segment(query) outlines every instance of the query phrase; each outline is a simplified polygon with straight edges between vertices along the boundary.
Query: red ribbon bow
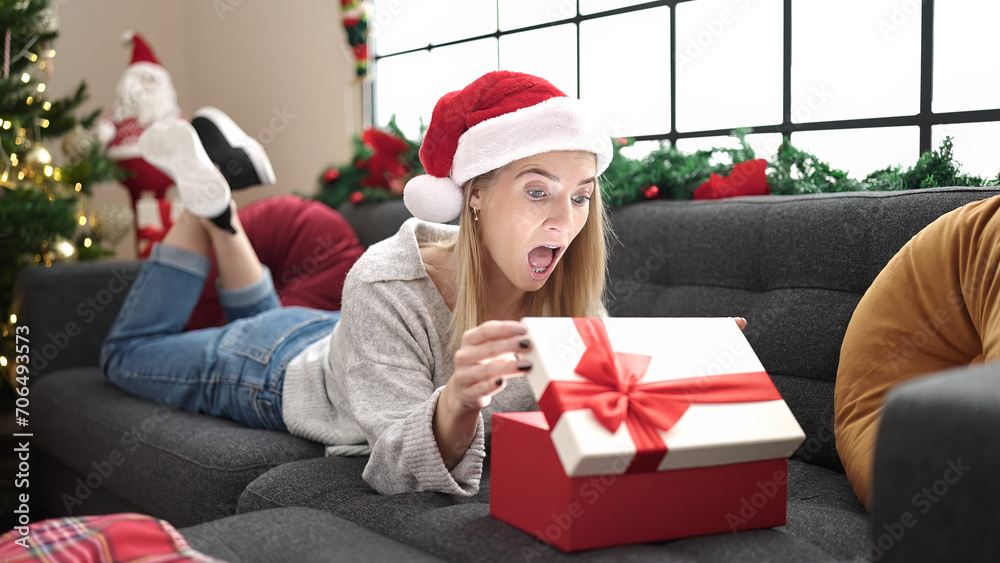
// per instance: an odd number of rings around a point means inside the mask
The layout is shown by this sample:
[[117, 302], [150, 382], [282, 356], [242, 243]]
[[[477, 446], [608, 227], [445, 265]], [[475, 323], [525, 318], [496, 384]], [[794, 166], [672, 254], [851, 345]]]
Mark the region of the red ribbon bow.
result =
[[589, 408], [600, 423], [610, 432], [616, 432], [624, 420], [636, 447], [636, 454], [625, 473], [655, 472], [667, 451], [667, 447], [660, 434], [672, 428], [692, 403], [719, 403], [764, 401], [781, 399], [780, 394], [764, 371], [679, 379], [641, 383], [651, 360], [650, 356], [613, 351], [603, 320], [591, 318], [575, 318], [574, 323], [587, 349], [574, 371], [589, 381], [551, 381], [538, 403], [552, 429], [563, 412]]

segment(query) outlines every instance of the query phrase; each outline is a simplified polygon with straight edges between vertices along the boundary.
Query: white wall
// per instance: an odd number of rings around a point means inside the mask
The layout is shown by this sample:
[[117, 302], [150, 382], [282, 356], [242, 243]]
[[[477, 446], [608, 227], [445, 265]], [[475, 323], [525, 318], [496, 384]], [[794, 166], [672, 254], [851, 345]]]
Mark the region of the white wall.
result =
[[[114, 87], [131, 57], [131, 49], [119, 42], [123, 31], [133, 29], [144, 35], [174, 81], [182, 111], [188, 116], [201, 106], [214, 105], [226, 111], [243, 129], [263, 142], [274, 166], [278, 182], [276, 186], [250, 188], [235, 195], [239, 205], [265, 197], [290, 193], [314, 194], [318, 176], [326, 165], [342, 163], [350, 157], [350, 137], [361, 128], [361, 86], [353, 76], [353, 62], [340, 21], [339, 2], [328, 0], [299, 0], [283, 2], [260, 0], [52, 0], [61, 20], [60, 36], [53, 47], [57, 50], [49, 91], [54, 98], [71, 93], [81, 80], [86, 80], [92, 96], [83, 109], [108, 108], [114, 97]], [[119, 184], [96, 185], [91, 201], [93, 208], [112, 204], [129, 205], [127, 190]], [[134, 240], [130, 235], [118, 247], [118, 258], [134, 258]]]

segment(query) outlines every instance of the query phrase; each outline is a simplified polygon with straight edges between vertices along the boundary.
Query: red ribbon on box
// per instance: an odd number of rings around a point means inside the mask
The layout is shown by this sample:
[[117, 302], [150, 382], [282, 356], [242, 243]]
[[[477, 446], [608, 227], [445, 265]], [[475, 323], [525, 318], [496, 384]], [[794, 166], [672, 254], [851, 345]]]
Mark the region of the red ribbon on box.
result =
[[636, 447], [636, 454], [625, 473], [655, 472], [668, 450], [659, 432], [670, 430], [693, 403], [727, 403], [778, 400], [782, 398], [765, 371], [727, 374], [641, 383], [651, 360], [650, 356], [613, 351], [603, 320], [595, 318], [573, 318], [586, 349], [574, 371], [589, 381], [551, 381], [538, 403], [552, 429], [563, 412], [589, 408], [600, 423], [610, 432], [616, 432], [624, 420]]

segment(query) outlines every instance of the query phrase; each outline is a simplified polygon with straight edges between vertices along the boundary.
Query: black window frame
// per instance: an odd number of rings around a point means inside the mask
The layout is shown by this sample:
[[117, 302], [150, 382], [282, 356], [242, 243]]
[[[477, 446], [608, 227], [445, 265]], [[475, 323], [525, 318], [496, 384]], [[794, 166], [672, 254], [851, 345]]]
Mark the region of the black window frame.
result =
[[[917, 114], [840, 120], [792, 122], [792, 0], [783, 0], [782, 123], [775, 125], [745, 125], [754, 133], [779, 133], [788, 141], [795, 132], [914, 126], [919, 127], [919, 154], [932, 150], [932, 127], [939, 125], [990, 122], [1000, 122], [1000, 108], [937, 113], [932, 110], [934, 61], [933, 54], [935, 0], [921, 0], [920, 66], [920, 89], [919, 110]], [[580, 22], [665, 6], [670, 8], [669, 36], [670, 40], [670, 131], [657, 134], [632, 136], [638, 141], [668, 141], [675, 146], [677, 140], [731, 135], [736, 128], [702, 130], [681, 132], [677, 130], [677, 114], [676, 77], [677, 60], [676, 5], [697, 0], [657, 0], [585, 15], [581, 14], [577, 0], [576, 16], [500, 31], [498, 23], [496, 32], [374, 56], [375, 65], [382, 59], [490, 38], [498, 38], [507, 35], [575, 23], [577, 34], [577, 94], [581, 96], [580, 71]], [[378, 118], [375, 94], [377, 83], [368, 86], [365, 96], [366, 123], [376, 123]]]

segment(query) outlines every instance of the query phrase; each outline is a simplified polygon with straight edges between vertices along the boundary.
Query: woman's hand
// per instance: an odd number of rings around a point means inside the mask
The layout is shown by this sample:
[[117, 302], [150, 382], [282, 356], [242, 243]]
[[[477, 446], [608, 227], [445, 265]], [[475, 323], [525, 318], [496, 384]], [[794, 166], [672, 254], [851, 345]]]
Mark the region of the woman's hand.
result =
[[456, 405], [469, 409], [479, 410], [489, 405], [493, 395], [503, 389], [505, 378], [522, 375], [531, 368], [530, 362], [517, 359], [516, 353], [528, 351], [531, 343], [525, 338], [528, 329], [522, 324], [514, 321], [488, 321], [465, 332], [459, 349], [454, 356], [455, 371], [447, 386], [451, 388], [451, 399], [456, 401]]
[[516, 354], [530, 349], [531, 344], [525, 337], [528, 328], [516, 321], [488, 321], [464, 333], [461, 344], [454, 357], [455, 371], [439, 397], [434, 417], [434, 434], [446, 467], [451, 468], [463, 458], [475, 435], [479, 411], [489, 405], [493, 396], [504, 388], [505, 378], [522, 375], [531, 368], [530, 362], [517, 359]]
[[744, 330], [747, 324], [747, 320], [745, 318], [741, 317], [734, 317], [734, 319], [741, 331]]

